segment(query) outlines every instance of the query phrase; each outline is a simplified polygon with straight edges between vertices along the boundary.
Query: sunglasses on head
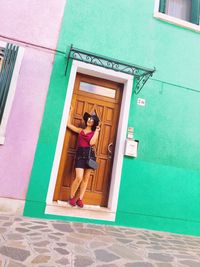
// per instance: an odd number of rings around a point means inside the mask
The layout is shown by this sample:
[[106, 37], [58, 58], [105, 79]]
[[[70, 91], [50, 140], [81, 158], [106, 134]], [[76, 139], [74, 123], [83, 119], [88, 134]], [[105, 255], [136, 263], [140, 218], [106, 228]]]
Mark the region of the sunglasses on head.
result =
[[89, 117], [88, 120], [93, 121], [95, 120], [91, 117]]

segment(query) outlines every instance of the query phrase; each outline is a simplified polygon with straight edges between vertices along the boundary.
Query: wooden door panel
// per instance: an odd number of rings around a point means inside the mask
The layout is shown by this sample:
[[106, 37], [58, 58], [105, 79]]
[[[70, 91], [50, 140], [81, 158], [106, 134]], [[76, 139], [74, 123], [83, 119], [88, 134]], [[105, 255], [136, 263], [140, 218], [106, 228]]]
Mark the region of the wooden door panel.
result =
[[103, 116], [104, 106], [102, 105], [96, 105], [96, 110], [99, 117], [99, 118], [103, 118]]
[[106, 125], [104, 124], [101, 129], [102, 129], [102, 133], [103, 132], [101, 137], [102, 137], [100, 141], [99, 152], [99, 156], [101, 156], [106, 155], [107, 157], [108, 151], [108, 146], [110, 141], [112, 126], [110, 125]]
[[[90, 99], [89, 97], [83, 96], [79, 96], [76, 94], [74, 94], [74, 97], [78, 97], [79, 98], [75, 100], [79, 100], [79, 99], [84, 101], [86, 102], [85, 104], [85, 108], [84, 110], [88, 112], [92, 111], [94, 106], [95, 106], [95, 109], [98, 105], [99, 106], [105, 107], [104, 104], [105, 102], [101, 100], [94, 98]], [[115, 103], [107, 102], [106, 103], [106, 107], [111, 107], [115, 107]], [[89, 109], [87, 105], [91, 105], [92, 109]]]
[[[74, 113], [72, 117], [72, 123], [79, 127], [84, 127], [83, 116], [84, 112], [91, 112], [96, 110], [101, 122], [101, 129], [98, 142], [96, 149], [97, 162], [99, 163], [99, 167], [96, 171], [92, 171], [84, 198], [84, 203], [94, 205], [107, 206], [107, 204], [109, 193], [110, 183], [112, 167], [114, 151], [111, 159], [108, 150], [108, 145], [113, 142], [113, 150], [117, 132], [117, 128], [122, 90], [121, 85], [110, 81], [103, 80], [101, 79], [83, 75], [77, 75], [72, 101], [72, 105], [74, 108]], [[54, 199], [67, 200], [69, 199], [70, 187], [75, 175], [74, 165], [77, 142], [78, 135], [67, 129], [61, 159], [58, 176]], [[116, 98], [109, 99], [99, 95], [97, 97], [93, 94], [79, 90], [79, 85], [82, 80], [95, 83], [100, 85], [102, 81], [103, 86], [107, 86], [116, 90]]]
[[[63, 174], [64, 177], [72, 177], [72, 175], [70, 174], [74, 173], [74, 164], [75, 154], [73, 153], [68, 153], [66, 159], [66, 163]], [[72, 179], [63, 179], [63, 186], [66, 187], [70, 187], [70, 186]]]
[[85, 102], [80, 100], [76, 102], [76, 108], [75, 106], [76, 110], [76, 114], [80, 116], [84, 113], [83, 112], [85, 106]]
[[102, 192], [103, 190], [104, 176], [105, 178], [107, 163], [107, 159], [100, 159], [99, 162], [99, 169], [101, 169], [100, 173], [101, 172], [100, 176], [101, 174], [102, 178], [103, 179], [97, 179], [96, 181], [94, 190], [97, 192]]
[[74, 150], [74, 152], [75, 152], [77, 145], [77, 140], [76, 135], [74, 135], [70, 133], [69, 132], [69, 137], [70, 143], [69, 141], [68, 147], [70, 150]]
[[87, 109], [89, 114], [91, 111], [94, 111], [94, 108], [95, 104], [93, 103], [87, 103]]
[[91, 174], [90, 177], [87, 187], [87, 191], [93, 191], [93, 186], [94, 174]]
[[105, 108], [105, 119], [104, 117], [105, 122], [110, 123], [112, 123], [114, 115], [114, 109], [112, 108]]

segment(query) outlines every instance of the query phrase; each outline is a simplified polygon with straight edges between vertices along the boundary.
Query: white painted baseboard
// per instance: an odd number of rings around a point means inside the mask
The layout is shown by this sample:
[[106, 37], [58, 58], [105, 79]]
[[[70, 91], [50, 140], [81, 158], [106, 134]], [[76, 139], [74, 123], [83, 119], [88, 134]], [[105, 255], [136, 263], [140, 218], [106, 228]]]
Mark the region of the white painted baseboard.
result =
[[23, 215], [23, 213], [25, 202], [24, 200], [19, 200], [8, 198], [1, 198], [0, 196], [0, 214], [6, 214], [6, 213], [19, 215]]

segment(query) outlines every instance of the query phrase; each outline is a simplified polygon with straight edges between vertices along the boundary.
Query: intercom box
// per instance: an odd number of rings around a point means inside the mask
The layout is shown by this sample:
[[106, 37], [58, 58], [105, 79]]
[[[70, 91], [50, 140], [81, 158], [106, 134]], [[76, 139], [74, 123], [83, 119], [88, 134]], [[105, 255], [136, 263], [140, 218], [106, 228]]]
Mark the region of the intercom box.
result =
[[126, 139], [125, 144], [125, 154], [126, 156], [135, 157], [135, 158], [137, 157], [138, 145], [139, 141], [137, 140], [130, 139]]

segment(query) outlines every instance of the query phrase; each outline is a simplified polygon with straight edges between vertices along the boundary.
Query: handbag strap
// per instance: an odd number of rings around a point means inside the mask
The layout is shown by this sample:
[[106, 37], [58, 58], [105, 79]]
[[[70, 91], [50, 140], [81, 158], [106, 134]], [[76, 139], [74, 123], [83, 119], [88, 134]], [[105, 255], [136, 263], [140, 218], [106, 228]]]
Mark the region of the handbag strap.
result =
[[89, 152], [88, 157], [90, 160], [91, 150], [91, 145], [89, 148]]
[[[90, 146], [90, 148], [89, 148], [89, 154], [88, 154], [88, 158], [90, 159], [91, 157], [92, 146]], [[93, 151], [95, 151], [93, 150]], [[94, 153], [95, 153], [95, 152]]]

